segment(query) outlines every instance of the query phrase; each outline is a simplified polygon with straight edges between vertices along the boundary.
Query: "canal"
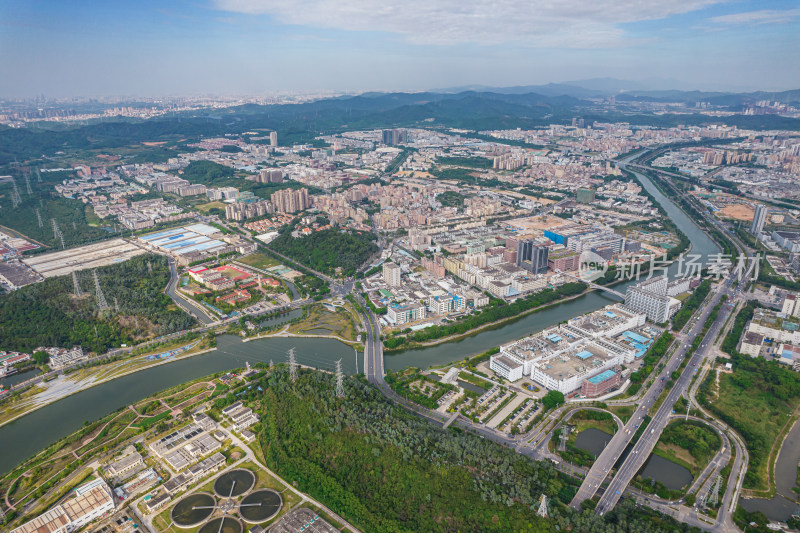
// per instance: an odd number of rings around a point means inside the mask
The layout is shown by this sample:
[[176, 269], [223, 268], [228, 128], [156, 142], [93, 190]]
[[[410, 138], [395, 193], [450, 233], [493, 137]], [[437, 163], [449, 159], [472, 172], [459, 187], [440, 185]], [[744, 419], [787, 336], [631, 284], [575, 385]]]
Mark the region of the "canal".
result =
[[[286, 350], [295, 346], [299, 363], [328, 370], [333, 368], [336, 360], [342, 359], [345, 372], [352, 373], [363, 363], [349, 346], [332, 339], [294, 338], [272, 338], [243, 343], [239, 338], [231, 336], [218, 337], [218, 347], [216, 351], [141, 371], [86, 390], [44, 407], [0, 428], [0, 441], [3, 445], [3, 452], [0, 456], [0, 473], [6, 472], [31, 455], [80, 428], [84, 421], [98, 419], [115, 410], [164, 389], [214, 373], [244, 366], [245, 362], [281, 362], [286, 360]], [[596, 291], [495, 329], [485, 331], [458, 342], [448, 343], [417, 350], [412, 350], [385, 357], [386, 369], [398, 369], [410, 366], [423, 367], [449, 363], [477, 354], [504, 343], [530, 334], [578, 315], [593, 311], [618, 300]], [[718, 246], [654, 186], [646, 176], [636, 174], [645, 189], [662, 205], [676, 225], [686, 234], [692, 245], [692, 252], [703, 257], [719, 252]], [[671, 277], [677, 274], [677, 264], [669, 269]], [[614, 287], [624, 294], [626, 283]]]

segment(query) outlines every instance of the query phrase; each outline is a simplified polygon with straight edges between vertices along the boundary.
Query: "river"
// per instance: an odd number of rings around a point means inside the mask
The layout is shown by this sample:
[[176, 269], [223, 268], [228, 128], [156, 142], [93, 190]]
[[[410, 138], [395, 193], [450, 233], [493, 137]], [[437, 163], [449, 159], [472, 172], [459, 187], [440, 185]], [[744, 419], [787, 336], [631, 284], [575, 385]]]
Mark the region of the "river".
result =
[[84, 422], [98, 419], [117, 409], [136, 402], [154, 393], [214, 373], [244, 367], [245, 362], [286, 362], [288, 348], [296, 347], [297, 361], [302, 365], [329, 370], [335, 368], [335, 361], [341, 358], [344, 373], [355, 374], [357, 361], [355, 350], [334, 339], [318, 338], [272, 338], [243, 342], [236, 336], [224, 335], [217, 337], [217, 350], [143, 370], [90, 388], [41, 408], [0, 428], [0, 441], [3, 451], [0, 455], [0, 473], [5, 473], [34, 453], [79, 429]]
[[[0, 473], [6, 472], [31, 455], [80, 428], [84, 421], [98, 419], [121, 407], [135, 402], [156, 392], [212, 373], [244, 366], [244, 361], [281, 362], [286, 360], [286, 350], [295, 345], [299, 363], [330, 370], [337, 359], [342, 358], [345, 373], [353, 373], [364, 361], [357, 361], [354, 351], [348, 346], [332, 339], [290, 338], [272, 338], [243, 343], [237, 337], [223, 336], [218, 338], [218, 347], [216, 351], [152, 368], [99, 385], [53, 403], [0, 428], [0, 441], [3, 445], [3, 452], [0, 456]], [[531, 314], [516, 322], [477, 334], [462, 341], [402, 352], [386, 358], [386, 369], [396, 369], [412, 366], [424, 367], [453, 362], [527, 335], [578, 315], [595, 310], [618, 300], [600, 293], [593, 292], [554, 307], [545, 312]], [[642, 185], [665, 209], [672, 220], [688, 237], [695, 253], [704, 256], [719, 252], [718, 246], [654, 186], [647, 177], [637, 174]], [[670, 267], [670, 275], [676, 275], [677, 264]], [[624, 293], [626, 284], [621, 284], [614, 288]]]
[[[403, 351], [386, 357], [384, 364], [387, 370], [397, 370], [411, 366], [422, 368], [446, 364], [482, 353], [492, 348], [542, 330], [579, 315], [590, 312], [620, 300], [607, 293], [595, 291], [565, 303], [556, 305], [543, 312], [533, 313], [517, 321], [467, 337], [459, 341], [422, 348]], [[708, 256], [721, 252], [719, 246], [712, 240], [687, 216], [670, 200], [666, 198], [650, 179], [638, 172], [634, 172], [642, 185], [664, 208], [669, 217], [691, 242], [692, 248], [691, 253], [701, 256], [703, 263]], [[679, 265], [676, 261], [668, 268], [668, 274], [672, 279], [679, 274]], [[636, 281], [628, 281], [615, 286], [615, 290], [625, 294], [626, 287]]]

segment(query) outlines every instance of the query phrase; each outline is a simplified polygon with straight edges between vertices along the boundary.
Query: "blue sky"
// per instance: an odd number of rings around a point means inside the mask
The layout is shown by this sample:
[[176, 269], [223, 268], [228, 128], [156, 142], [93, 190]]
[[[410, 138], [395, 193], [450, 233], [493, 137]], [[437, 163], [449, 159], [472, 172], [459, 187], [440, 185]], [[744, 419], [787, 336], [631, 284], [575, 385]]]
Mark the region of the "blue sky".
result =
[[800, 88], [800, 1], [628, 0], [497, 0], [490, 2], [466, 2], [462, 0], [409, 0], [387, 2], [363, 0], [297, 0], [81, 1], [0, 0], [0, 96], [68, 96], [218, 94], [264, 94], [280, 91], [312, 91], [419, 90], [475, 84], [498, 86], [539, 84], [598, 77], [638, 80], [666, 79], [679, 88], [746, 90], [756, 89], [775, 90]]

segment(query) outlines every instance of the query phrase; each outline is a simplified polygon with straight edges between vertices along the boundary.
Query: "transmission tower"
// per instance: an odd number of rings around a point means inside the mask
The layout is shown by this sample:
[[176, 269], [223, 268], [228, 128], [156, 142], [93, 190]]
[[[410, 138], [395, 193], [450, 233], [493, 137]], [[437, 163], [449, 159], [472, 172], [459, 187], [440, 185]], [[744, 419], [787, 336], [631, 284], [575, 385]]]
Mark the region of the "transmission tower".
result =
[[56, 239], [60, 239], [61, 244], [63, 250], [65, 247], [65, 245], [62, 231], [60, 229], [54, 217], [51, 221], [54, 233], [54, 238]]
[[295, 355], [295, 349], [293, 346], [288, 352], [288, 361], [290, 373], [290, 380], [294, 383], [297, 379], [297, 365]]
[[39, 228], [43, 228], [43, 224], [41, 216], [38, 208], [35, 208], [35, 213], [37, 217]]
[[269, 367], [272, 368], [274, 365], [273, 361], [274, 360], [270, 359]]
[[107, 310], [109, 307], [103, 294], [100, 285], [96, 270], [92, 270], [95, 284], [96, 298], [97, 302], [97, 306], [100, 311]]
[[545, 494], [542, 494], [540, 504], [536, 514], [540, 517], [546, 518], [548, 517], [547, 506], [547, 498]]
[[718, 505], [718, 501], [719, 491], [721, 486], [722, 476], [719, 474], [717, 474], [716, 479], [713, 486], [709, 500], [709, 505], [714, 506]]
[[12, 181], [13, 186], [11, 194], [11, 198], [13, 206], [15, 209], [21, 203], [21, 199], [15, 182]]
[[335, 393], [337, 398], [344, 398], [345, 394], [343, 384], [343, 376], [341, 363], [341, 359], [336, 362], [336, 389]]
[[33, 194], [32, 191], [29, 178], [27, 174], [26, 173], [25, 178], [27, 192], [29, 196]]
[[566, 443], [568, 438], [568, 434], [566, 430], [566, 428], [562, 428], [562, 430], [559, 436], [559, 450], [561, 451], [565, 451], [566, 449]]
[[76, 223], [75, 221], [72, 222], [73, 228], [75, 230], [77, 230]]
[[117, 297], [114, 297], [115, 310], [117, 313], [121, 310], [120, 309], [119, 303]]
[[148, 260], [147, 264], [148, 272], [148, 273], [152, 274], [152, 265], [151, 261]]
[[37, 178], [37, 182], [41, 183], [42, 181], [41, 176], [40, 169], [37, 168], [36, 170]]
[[77, 298], [83, 295], [83, 292], [80, 287], [76, 271], [72, 271], [72, 277], [74, 288], [74, 294]]

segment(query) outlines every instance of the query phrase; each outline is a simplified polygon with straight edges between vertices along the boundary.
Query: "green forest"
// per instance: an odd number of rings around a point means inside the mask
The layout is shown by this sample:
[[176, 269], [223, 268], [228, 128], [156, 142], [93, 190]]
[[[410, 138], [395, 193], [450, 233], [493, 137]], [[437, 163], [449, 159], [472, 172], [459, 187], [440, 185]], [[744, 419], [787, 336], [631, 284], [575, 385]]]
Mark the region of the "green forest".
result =
[[448, 207], [464, 207], [465, 197], [464, 195], [454, 191], [446, 191], [439, 194], [435, 197], [443, 206]]
[[[603, 518], [590, 511], [579, 512], [567, 507], [579, 482], [557, 472], [549, 462], [536, 462], [509, 449], [459, 430], [443, 431], [392, 403], [360, 378], [345, 379], [345, 400], [333, 396], [334, 377], [320, 372], [301, 371], [297, 382], [291, 383], [283, 364], [278, 369], [262, 380], [264, 406], [259, 438], [267, 466], [302, 491], [310, 494], [361, 529], [372, 533], [393, 532], [548, 532], [552, 531], [613, 532], [689, 531], [688, 527], [625, 500]], [[542, 493], [552, 499], [547, 520], [534, 515]]]
[[335, 268], [340, 267], [343, 276], [351, 276], [379, 249], [374, 241], [375, 237], [371, 233], [352, 231], [343, 231], [336, 227], [314, 232], [307, 236], [301, 237], [291, 236], [296, 226], [292, 225], [281, 230], [281, 235], [269, 244], [269, 248], [321, 273], [332, 276], [336, 274]]
[[291, 189], [308, 188], [310, 192], [316, 192], [316, 189], [295, 181], [284, 181], [280, 183], [260, 183], [236, 176], [233, 168], [215, 162], [202, 160], [204, 161], [194, 161], [184, 168], [181, 177], [192, 183], [201, 184], [211, 187], [234, 187], [242, 191], [249, 191], [260, 198], [269, 199], [274, 192], [284, 189]]
[[[89, 225], [90, 220], [87, 213], [96, 223], [97, 219], [92, 210], [81, 201], [60, 197], [53, 186], [72, 174], [59, 172], [47, 175], [42, 173], [43, 182], [39, 183], [35, 175], [29, 178], [32, 194], [28, 194], [24, 178], [18, 174], [14, 176], [21, 203], [15, 208], [11, 199], [12, 184], [0, 184], [0, 225], [10, 228], [42, 244], [61, 249], [61, 240], [55, 238], [51, 219], [55, 219], [64, 237], [64, 243], [68, 247], [109, 238], [109, 231], [98, 226]], [[37, 209], [43, 223], [40, 227], [36, 213]]]
[[175, 307], [171, 299], [162, 292], [170, 279], [166, 258], [155, 255], [143, 255], [122, 263], [96, 269], [103, 294], [111, 309], [102, 313], [97, 310], [92, 274], [87, 270], [77, 272], [79, 283], [84, 294], [80, 297], [74, 297], [71, 275], [49, 278], [40, 283], [32, 284], [0, 297], [0, 337], [3, 343], [0, 349], [29, 352], [38, 347], [71, 347], [80, 344], [85, 350], [101, 353], [112, 347], [118, 347], [121, 343], [132, 344], [137, 341], [189, 328], [195, 325], [194, 319]]

